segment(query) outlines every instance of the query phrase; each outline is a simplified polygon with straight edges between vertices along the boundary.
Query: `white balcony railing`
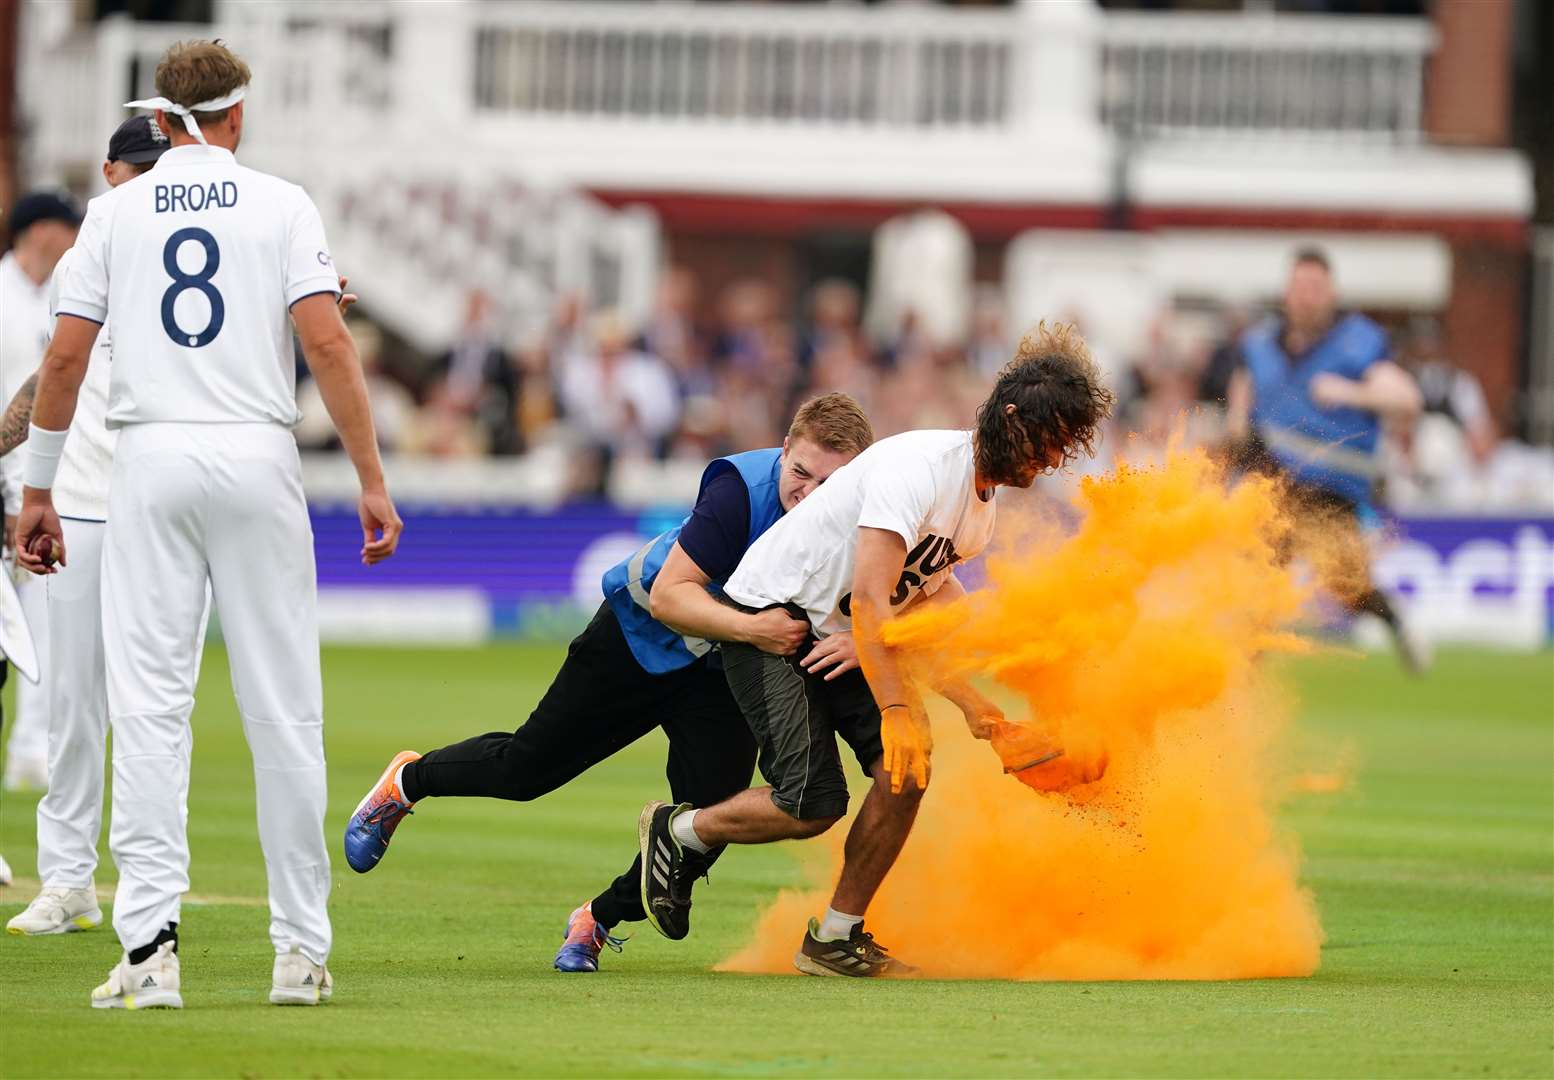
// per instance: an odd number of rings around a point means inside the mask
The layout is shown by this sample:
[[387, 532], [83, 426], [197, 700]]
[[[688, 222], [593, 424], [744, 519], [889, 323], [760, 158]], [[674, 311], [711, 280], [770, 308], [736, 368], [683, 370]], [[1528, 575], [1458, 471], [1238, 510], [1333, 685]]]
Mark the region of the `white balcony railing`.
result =
[[[1012, 121], [1022, 86], [1042, 86], [1040, 71], [1024, 82], [1016, 77], [1031, 60], [1044, 28], [1019, 8], [977, 13], [928, 8], [870, 10], [769, 6], [528, 2], [482, 4], [475, 18], [474, 105], [487, 113], [574, 118], [912, 128], [1000, 127]], [[1098, 114], [1105, 127], [1125, 134], [1323, 136], [1409, 142], [1419, 139], [1424, 60], [1434, 46], [1434, 31], [1426, 19], [1114, 13], [1099, 19], [1097, 41], [1087, 42], [1101, 70]]]
[[1108, 128], [1125, 136], [1256, 135], [1305, 138], [1334, 137], [1410, 142], [1420, 139], [1424, 61], [1435, 46], [1435, 33], [1428, 21], [1390, 18], [1228, 16], [1196, 13], [1156, 14], [1120, 13], [1107, 17], [1103, 34], [1101, 116]]
[[1002, 125], [1009, 113], [1011, 68], [1017, 46], [1009, 13], [948, 13], [925, 9], [881, 10], [764, 6], [687, 7], [670, 5], [524, 2], [482, 5], [476, 18], [475, 107], [495, 113], [681, 121], [913, 127]]

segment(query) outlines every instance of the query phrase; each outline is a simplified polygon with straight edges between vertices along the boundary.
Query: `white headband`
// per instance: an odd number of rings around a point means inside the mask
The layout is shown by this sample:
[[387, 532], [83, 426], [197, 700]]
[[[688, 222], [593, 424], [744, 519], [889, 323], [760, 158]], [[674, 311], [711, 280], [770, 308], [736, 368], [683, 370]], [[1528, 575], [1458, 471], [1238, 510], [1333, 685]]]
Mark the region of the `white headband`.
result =
[[189, 106], [177, 104], [164, 97], [158, 97], [128, 102], [123, 107], [154, 109], [180, 116], [189, 134], [202, 144], [208, 144], [192, 113], [198, 112], [213, 112], [223, 110], [243, 100], [246, 92], [246, 86], [241, 86], [225, 95]]

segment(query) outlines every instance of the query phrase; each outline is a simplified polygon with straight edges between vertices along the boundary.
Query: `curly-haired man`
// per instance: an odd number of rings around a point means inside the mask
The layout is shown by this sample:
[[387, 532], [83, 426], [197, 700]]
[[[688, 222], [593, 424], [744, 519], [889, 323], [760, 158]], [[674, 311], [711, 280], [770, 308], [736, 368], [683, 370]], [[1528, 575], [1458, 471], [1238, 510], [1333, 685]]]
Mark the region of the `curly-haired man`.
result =
[[[795, 962], [800, 971], [818, 975], [876, 976], [910, 971], [863, 931], [863, 915], [910, 832], [928, 777], [928, 721], [892, 650], [879, 639], [880, 624], [916, 601], [945, 602], [964, 592], [951, 568], [981, 552], [992, 537], [997, 486], [1028, 487], [1037, 476], [1092, 448], [1099, 424], [1110, 411], [1113, 395], [1102, 385], [1085, 344], [1072, 327], [1043, 325], [1027, 336], [979, 410], [974, 431], [912, 431], [876, 442], [750, 547], [723, 592], [746, 611], [782, 609], [808, 625], [821, 644], [802, 661], [729, 642], [722, 647], [727, 680], [759, 745], [759, 769], [767, 783], [702, 810], [651, 802], [639, 818], [644, 909], [657, 929], [674, 938], [683, 908], [680, 867], [686, 859], [729, 843], [750, 844], [820, 835], [844, 816], [849, 796], [835, 739], [840, 734], [874, 782], [847, 837], [843, 870], [824, 920], [811, 920]], [[974, 734], [986, 738], [1002, 719], [996, 707], [968, 685], [935, 688], [961, 708]], [[809, 662], [830, 636], [853, 630], [862, 670], [820, 675]]]

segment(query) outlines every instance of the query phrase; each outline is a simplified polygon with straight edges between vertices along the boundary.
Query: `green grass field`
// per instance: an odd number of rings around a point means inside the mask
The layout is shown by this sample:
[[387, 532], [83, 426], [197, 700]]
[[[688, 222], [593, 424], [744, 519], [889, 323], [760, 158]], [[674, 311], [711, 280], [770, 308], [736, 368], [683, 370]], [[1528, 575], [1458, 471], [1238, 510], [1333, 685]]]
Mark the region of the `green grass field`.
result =
[[[714, 974], [710, 966], [744, 939], [761, 903], [800, 877], [790, 846], [745, 849], [724, 860], [699, 898], [692, 938], [671, 944], [644, 927], [598, 976], [561, 976], [549, 968], [566, 913], [630, 860], [637, 809], [662, 789], [662, 746], [655, 735], [540, 803], [448, 802], [430, 805], [401, 831], [384, 866], [366, 878], [350, 873], [338, 853], [339, 828], [391, 752], [517, 724], [544, 688], [560, 650], [513, 646], [461, 652], [332, 649], [325, 652], [334, 890], [336, 1000], [321, 1009], [276, 1009], [265, 1004], [271, 960], [249, 767], [218, 647], [208, 651], [196, 724], [191, 820], [193, 894], [182, 930], [184, 1012], [93, 1012], [86, 996], [119, 955], [110, 929], [47, 939], [0, 938], [0, 1076], [29, 1076], [814, 1075], [1551, 1076], [1554, 1063], [1554, 659], [1450, 653], [1427, 682], [1406, 681], [1388, 658], [1317, 657], [1292, 666], [1303, 701], [1296, 747], [1347, 741], [1354, 747], [1355, 783], [1338, 794], [1297, 796], [1283, 815], [1300, 835], [1328, 938], [1319, 973], [1308, 979], [1215, 983], [859, 982]], [[0, 811], [0, 847], [19, 876], [33, 877], [33, 798], [7, 796]], [[16, 887], [0, 891], [0, 919], [15, 914], [30, 896]], [[114, 875], [105, 853], [100, 885]]]

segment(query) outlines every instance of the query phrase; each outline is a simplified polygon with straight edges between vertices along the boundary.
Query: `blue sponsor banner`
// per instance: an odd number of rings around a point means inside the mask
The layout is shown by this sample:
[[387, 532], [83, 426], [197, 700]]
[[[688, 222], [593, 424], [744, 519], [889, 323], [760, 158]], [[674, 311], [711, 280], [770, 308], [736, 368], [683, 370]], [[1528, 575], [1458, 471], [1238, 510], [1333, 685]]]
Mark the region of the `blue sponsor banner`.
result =
[[1521, 648], [1538, 648], [1554, 640], [1554, 518], [1409, 517], [1400, 520], [1379, 547], [1373, 573], [1379, 586], [1400, 596], [1410, 618], [1428, 635], [1443, 641], [1460, 641]]
[[479, 632], [464, 618], [461, 639], [488, 635], [563, 638], [573, 634], [602, 599], [600, 580], [605, 570], [638, 549], [644, 540], [681, 521], [687, 511], [681, 507], [627, 512], [607, 503], [578, 503], [544, 511], [522, 508], [454, 508], [412, 504], [399, 507], [407, 532], [395, 557], [371, 568], [360, 565], [361, 527], [354, 512], [335, 506], [311, 509], [325, 636], [337, 639], [353, 636], [343, 630], [330, 634], [329, 625], [354, 626], [348, 612], [371, 605], [378, 618], [394, 618], [393, 596], [405, 597], [403, 619], [437, 622], [448, 610], [437, 611], [439, 595], [450, 605], [467, 606], [473, 595], [484, 605], [484, 630]]
[[[605, 570], [637, 549], [645, 540], [681, 520], [687, 510], [673, 506], [640, 513], [600, 502], [571, 504], [551, 510], [508, 508], [465, 509], [420, 505], [401, 507], [408, 531], [396, 557], [369, 569], [359, 565], [360, 529], [355, 513], [336, 507], [314, 509], [313, 523], [326, 630], [335, 611], [336, 638], [354, 636], [362, 613], [370, 608], [377, 623], [386, 619], [437, 627], [434, 634], [458, 641], [493, 635], [564, 638], [575, 631], [601, 600], [599, 581]], [[1400, 518], [1378, 547], [1374, 571], [1379, 585], [1395, 592], [1427, 633], [1436, 638], [1535, 648], [1554, 638], [1554, 518], [1433, 518]]]

